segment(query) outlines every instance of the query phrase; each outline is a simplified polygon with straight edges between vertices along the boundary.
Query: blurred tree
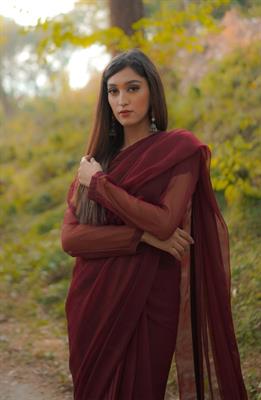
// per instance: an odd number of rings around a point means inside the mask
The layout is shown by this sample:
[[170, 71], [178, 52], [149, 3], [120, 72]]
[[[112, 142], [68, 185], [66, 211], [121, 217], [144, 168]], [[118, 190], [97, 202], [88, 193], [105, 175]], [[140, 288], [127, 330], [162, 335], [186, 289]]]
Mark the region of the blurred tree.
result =
[[10, 116], [12, 113], [12, 104], [9, 97], [5, 91], [3, 87], [3, 84], [0, 80], [0, 102], [3, 108], [3, 111], [5, 115]]
[[[200, 37], [212, 29], [217, 29], [217, 25], [215, 20], [212, 15], [215, 9], [223, 4], [227, 4], [230, 0], [216, 0], [212, 2], [208, 1], [200, 3], [189, 2], [185, 8], [185, 3], [178, 2], [179, 7], [176, 6], [176, 2], [163, 1], [156, 4], [153, 0], [144, 0], [146, 15], [143, 10], [141, 1], [139, 0], [138, 5], [128, 13], [133, 15], [127, 23], [126, 19], [126, 9], [119, 7], [116, 12], [116, 3], [110, 2], [111, 7], [111, 23], [117, 24], [111, 27], [99, 27], [95, 30], [85, 32], [68, 16], [62, 17], [58, 19], [46, 21], [38, 24], [37, 29], [45, 32], [45, 38], [41, 41], [39, 52], [42, 54], [53, 52], [64, 45], [69, 43], [76, 47], [88, 47], [95, 43], [105, 45], [108, 51], [123, 51], [135, 47], [139, 47], [152, 57], [159, 66], [168, 65], [171, 69], [176, 52], [180, 49], [193, 50], [201, 50]], [[130, 21], [136, 19], [138, 14], [146, 16], [131, 24]], [[83, 0], [78, 4], [90, 7], [89, 2]], [[100, 13], [100, 3], [104, 6], [105, 1], [98, 2], [97, 15]], [[154, 14], [147, 15], [150, 11]], [[126, 6], [125, 1], [121, 3]], [[107, 9], [109, 4], [107, 1]]]
[[25, 35], [25, 29], [15, 23], [13, 20], [0, 16], [0, 28], [1, 32], [0, 43], [0, 101], [1, 107], [5, 115], [10, 115], [17, 104], [17, 99], [21, 99], [24, 96], [45, 95], [58, 92], [62, 84], [59, 78], [64, 68], [67, 64], [72, 50], [70, 46], [64, 46], [53, 54], [48, 54], [46, 60], [39, 60], [37, 53], [37, 49], [39, 42], [43, 37], [43, 32], [39, 31], [27, 31]]
[[227, 4], [224, 4], [215, 10], [213, 15], [217, 18], [222, 18], [227, 11], [232, 8], [237, 8], [242, 14], [256, 17], [257, 15], [261, 16], [261, 1], [259, 0], [229, 0]]
[[0, 102], [2, 106], [3, 110], [6, 115], [10, 115], [12, 113], [13, 105], [11, 100], [11, 96], [8, 95], [8, 91], [5, 84], [5, 79], [8, 79], [12, 74], [14, 59], [17, 52], [17, 48], [24, 46], [24, 44], [21, 44], [21, 38], [17, 35], [18, 27], [13, 21], [0, 16], [0, 31], [1, 29], [0, 45]]
[[124, 2], [121, 0], [109, 0], [110, 16], [110, 26], [116, 26], [122, 29], [126, 35], [132, 35], [134, 32], [132, 24], [140, 19], [144, 16], [144, 11], [143, 4], [142, 0], [133, 0], [130, 2]]

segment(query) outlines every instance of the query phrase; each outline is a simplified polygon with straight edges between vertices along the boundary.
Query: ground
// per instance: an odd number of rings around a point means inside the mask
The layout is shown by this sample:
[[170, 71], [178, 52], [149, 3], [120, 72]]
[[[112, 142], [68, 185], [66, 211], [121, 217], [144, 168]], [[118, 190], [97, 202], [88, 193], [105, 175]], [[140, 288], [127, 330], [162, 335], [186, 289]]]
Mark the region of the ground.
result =
[[[56, 328], [53, 329], [49, 324], [39, 327], [28, 325], [26, 321], [18, 320], [13, 318], [7, 319], [4, 315], [0, 315], [0, 400], [72, 400], [72, 385], [68, 367], [67, 338], [61, 335], [57, 338]], [[170, 393], [166, 392], [165, 400], [175, 400]]]
[[72, 399], [71, 393], [64, 393], [59, 386], [55, 388], [55, 382], [51, 381], [50, 377], [45, 378], [44, 373], [38, 366], [38, 368], [32, 365], [19, 365], [9, 360], [5, 360], [4, 365], [0, 367], [0, 400], [68, 400]]
[[25, 322], [14, 319], [7, 319], [3, 316], [0, 317], [0, 400], [72, 400], [72, 389], [70, 376], [67, 365], [67, 343], [64, 337], [57, 339], [55, 333], [50, 332], [50, 325], [36, 329]]

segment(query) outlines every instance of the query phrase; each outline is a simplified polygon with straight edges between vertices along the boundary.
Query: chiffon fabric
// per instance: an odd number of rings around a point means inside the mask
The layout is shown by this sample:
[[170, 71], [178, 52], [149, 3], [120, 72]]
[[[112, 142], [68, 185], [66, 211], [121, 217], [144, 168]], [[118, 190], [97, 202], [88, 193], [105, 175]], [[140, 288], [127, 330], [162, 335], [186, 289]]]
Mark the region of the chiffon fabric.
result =
[[[98, 226], [78, 223], [71, 199], [79, 183], [76, 178], [72, 183], [67, 196], [68, 205], [64, 218], [61, 235], [62, 248], [76, 260], [66, 303], [71, 371], [73, 379], [75, 400], [163, 400], [173, 355], [176, 361], [179, 395], [180, 400], [199, 399], [246, 400], [247, 396], [242, 376], [239, 356], [231, 312], [229, 250], [227, 228], [217, 205], [209, 176], [210, 150], [189, 131], [178, 129], [168, 132], [157, 132], [136, 142], [120, 152], [113, 158], [107, 172], [98, 172], [92, 177], [87, 196], [106, 208], [107, 224]], [[178, 227], [186, 229], [196, 241], [181, 262], [168, 253], [140, 241], [143, 232], [147, 231], [161, 240], [167, 240]]]

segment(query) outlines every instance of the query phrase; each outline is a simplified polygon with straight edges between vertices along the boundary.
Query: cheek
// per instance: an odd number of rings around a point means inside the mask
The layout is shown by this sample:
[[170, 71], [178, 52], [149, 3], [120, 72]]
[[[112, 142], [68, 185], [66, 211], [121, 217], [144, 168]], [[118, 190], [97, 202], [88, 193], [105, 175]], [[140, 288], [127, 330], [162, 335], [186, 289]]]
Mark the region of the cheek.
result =
[[143, 93], [142, 92], [138, 98], [137, 97], [137, 102], [136, 104], [139, 110], [142, 110], [144, 112], [148, 110], [149, 106], [149, 94], [146, 92]]
[[115, 101], [113, 101], [113, 98], [109, 97], [108, 98], [108, 102], [112, 110], [116, 109], [115, 108]]
[[112, 105], [112, 103], [108, 97], [108, 102], [111, 108], [113, 108]]

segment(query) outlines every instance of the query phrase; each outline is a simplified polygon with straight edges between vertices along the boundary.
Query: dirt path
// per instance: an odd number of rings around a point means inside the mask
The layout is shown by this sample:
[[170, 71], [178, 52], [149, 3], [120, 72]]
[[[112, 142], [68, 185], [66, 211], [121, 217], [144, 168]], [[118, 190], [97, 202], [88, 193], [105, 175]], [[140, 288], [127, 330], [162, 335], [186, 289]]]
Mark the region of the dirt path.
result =
[[60, 335], [55, 331], [55, 327], [47, 326], [40, 327], [30, 326], [25, 322], [14, 319], [7, 319], [0, 315], [0, 400], [73, 400], [72, 387], [67, 362], [67, 348], [66, 337]]
[[55, 389], [49, 379], [44, 379], [42, 372], [32, 367], [24, 366], [16, 366], [8, 363], [0, 368], [0, 400], [72, 400], [72, 395], [69, 393], [63, 393], [61, 388]]
[[[4, 371], [0, 367], [0, 400], [72, 400], [72, 393], [61, 392], [61, 389], [55, 390], [48, 381], [45, 381], [41, 375], [41, 372], [31, 368], [21, 368], [21, 366], [17, 367], [12, 365], [5, 365]], [[166, 393], [165, 400], [176, 400], [171, 394]]]
[[[73, 400], [71, 379], [68, 369], [67, 338], [61, 334], [61, 330], [55, 331], [55, 326], [46, 326], [39, 328], [30, 326], [24, 322], [14, 319], [6, 319], [0, 315], [0, 400]], [[168, 390], [164, 400], [175, 400]]]
[[[50, 387], [50, 382], [44, 380], [40, 372], [34, 369], [17, 367], [8, 365], [5, 365], [5, 370], [0, 369], [0, 400], [72, 400], [72, 395], [69, 393], [63, 393], [59, 390], [56, 390], [52, 387]], [[166, 394], [165, 400], [175, 400], [170, 394]]]

